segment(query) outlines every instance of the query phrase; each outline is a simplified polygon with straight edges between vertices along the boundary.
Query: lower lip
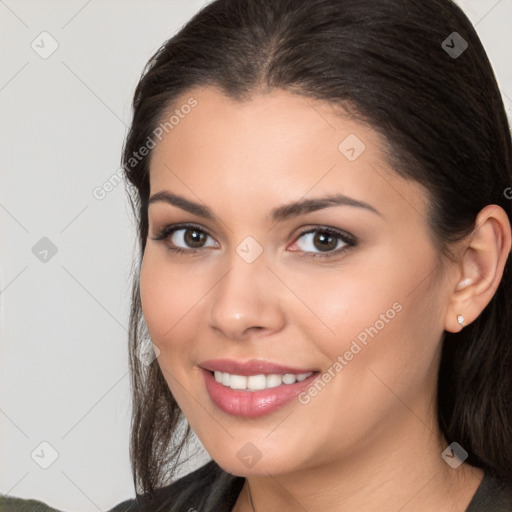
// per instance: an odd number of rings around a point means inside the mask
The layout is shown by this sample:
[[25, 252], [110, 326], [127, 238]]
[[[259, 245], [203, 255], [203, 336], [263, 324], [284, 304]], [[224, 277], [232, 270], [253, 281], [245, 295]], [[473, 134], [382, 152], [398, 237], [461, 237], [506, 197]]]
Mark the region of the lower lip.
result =
[[316, 379], [319, 374], [317, 371], [303, 381], [292, 384], [284, 384], [272, 388], [256, 391], [234, 390], [217, 382], [211, 372], [201, 368], [205, 381], [207, 391], [213, 403], [223, 411], [228, 414], [241, 417], [253, 418], [262, 416], [268, 414], [289, 403]]

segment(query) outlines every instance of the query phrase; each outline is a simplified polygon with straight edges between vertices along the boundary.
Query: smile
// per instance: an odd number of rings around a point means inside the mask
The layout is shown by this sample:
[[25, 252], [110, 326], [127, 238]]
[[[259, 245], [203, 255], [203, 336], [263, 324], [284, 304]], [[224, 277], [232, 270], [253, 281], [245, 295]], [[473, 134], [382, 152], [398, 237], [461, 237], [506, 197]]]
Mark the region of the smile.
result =
[[290, 385], [304, 380], [314, 372], [301, 373], [297, 375], [289, 373], [283, 374], [273, 374], [267, 375], [261, 374], [249, 376], [237, 375], [219, 371], [214, 371], [214, 379], [219, 383], [234, 390], [238, 390], [257, 391], [277, 387], [283, 385]]
[[260, 360], [255, 360], [244, 362], [225, 359], [206, 361], [198, 365], [203, 376], [207, 393], [212, 403], [219, 409], [229, 415], [248, 418], [254, 418], [269, 414], [291, 402], [320, 375], [320, 371], [303, 368], [295, 368]]

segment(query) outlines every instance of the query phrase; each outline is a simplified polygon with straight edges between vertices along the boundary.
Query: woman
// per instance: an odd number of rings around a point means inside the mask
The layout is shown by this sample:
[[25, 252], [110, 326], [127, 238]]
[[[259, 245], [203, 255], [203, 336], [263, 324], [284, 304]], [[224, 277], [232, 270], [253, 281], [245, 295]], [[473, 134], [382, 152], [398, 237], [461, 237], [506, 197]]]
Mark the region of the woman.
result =
[[[148, 65], [135, 93], [133, 123], [127, 138], [123, 160], [139, 225], [141, 260], [134, 281], [131, 336], [134, 401], [132, 464], [142, 506], [152, 510], [232, 510], [237, 512], [275, 510], [512, 510], [512, 380], [510, 236], [511, 204], [505, 192], [512, 182], [512, 157], [510, 133], [501, 97], [484, 49], [467, 17], [451, 1], [341, 0], [217, 0], [208, 5], [158, 51]], [[166, 486], [191, 428], [197, 435], [213, 461], [172, 486]], [[145, 365], [135, 354], [148, 335], [155, 347], [157, 360]]]
[[[449, 0], [217, 0], [206, 6], [158, 51], [148, 64], [135, 93], [133, 122], [125, 143], [123, 162], [138, 223], [141, 252], [134, 278], [130, 334], [133, 400], [131, 457], [138, 498], [119, 504], [117, 510], [206, 511], [512, 511], [512, 343], [511, 205], [506, 192], [512, 181], [512, 153], [510, 132], [498, 87], [483, 47], [466, 16]], [[189, 475], [169, 485], [192, 430], [213, 460]], [[147, 356], [150, 339], [158, 358]]]

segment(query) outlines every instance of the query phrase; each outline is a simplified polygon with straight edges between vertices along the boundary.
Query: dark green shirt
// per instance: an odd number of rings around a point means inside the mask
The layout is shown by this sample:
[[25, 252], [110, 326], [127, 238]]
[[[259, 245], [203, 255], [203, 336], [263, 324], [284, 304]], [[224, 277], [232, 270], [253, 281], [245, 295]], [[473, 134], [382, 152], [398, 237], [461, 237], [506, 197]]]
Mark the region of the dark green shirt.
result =
[[[173, 483], [158, 490], [152, 498], [142, 496], [122, 502], [107, 512], [231, 512], [244, 484], [245, 478], [231, 475], [222, 470], [215, 462], [211, 461], [198, 469]], [[465, 512], [512, 512], [512, 488], [486, 474]], [[0, 512], [61, 512], [38, 501], [4, 496], [0, 496]]]

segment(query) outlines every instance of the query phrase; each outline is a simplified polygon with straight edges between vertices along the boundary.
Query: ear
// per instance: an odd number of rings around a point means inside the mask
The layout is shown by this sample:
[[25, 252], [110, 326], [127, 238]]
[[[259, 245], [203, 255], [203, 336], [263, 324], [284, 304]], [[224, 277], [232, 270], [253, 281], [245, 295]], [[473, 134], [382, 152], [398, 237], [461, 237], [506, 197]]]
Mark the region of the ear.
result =
[[[445, 330], [452, 332], [458, 332], [477, 318], [492, 298], [501, 280], [506, 262], [511, 250], [511, 227], [506, 213], [500, 206], [494, 204], [485, 206], [478, 214], [473, 232], [468, 236], [463, 244], [456, 268], [455, 286], [449, 298], [445, 321]], [[458, 322], [459, 314], [464, 320], [462, 325]]]

